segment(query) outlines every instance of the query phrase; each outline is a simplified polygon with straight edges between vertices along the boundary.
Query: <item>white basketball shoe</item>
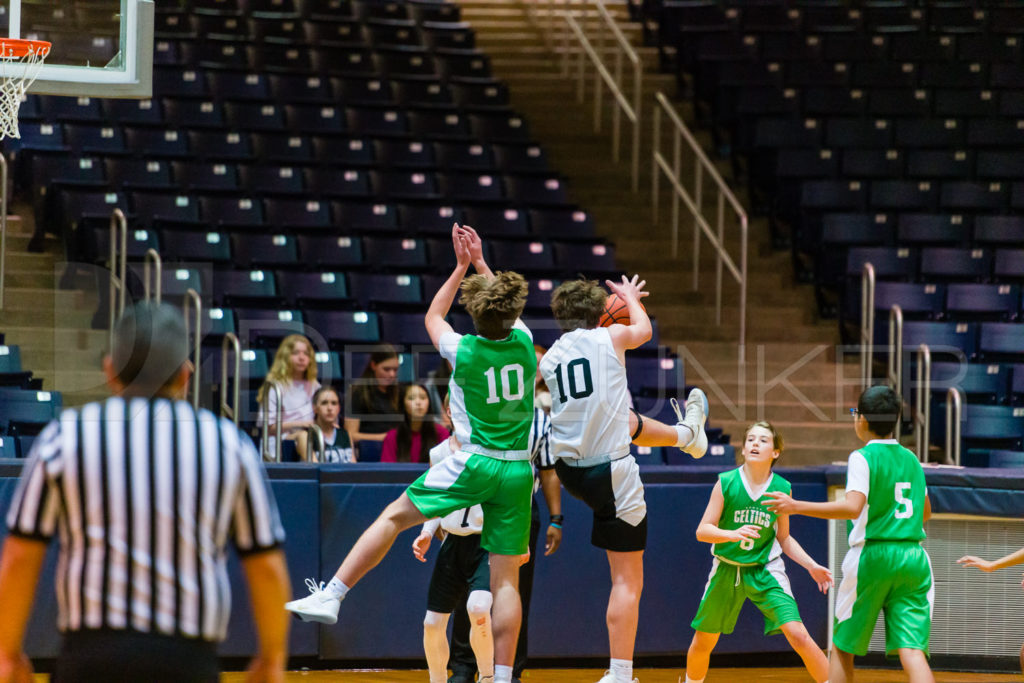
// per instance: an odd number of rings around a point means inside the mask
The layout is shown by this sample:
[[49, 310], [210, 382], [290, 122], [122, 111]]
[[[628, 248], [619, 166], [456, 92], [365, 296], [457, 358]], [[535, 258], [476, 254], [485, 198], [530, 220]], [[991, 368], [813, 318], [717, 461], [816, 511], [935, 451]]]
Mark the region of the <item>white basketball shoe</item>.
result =
[[285, 604], [285, 609], [305, 622], [314, 622], [326, 624], [336, 624], [341, 601], [324, 590], [325, 585], [322, 581], [319, 585], [314, 580], [307, 578], [305, 582], [311, 593], [309, 596], [291, 601]]
[[[609, 669], [604, 675], [597, 683], [616, 683], [614, 675]], [[639, 683], [639, 679], [635, 677], [631, 683]]]
[[703, 457], [707, 451], [708, 443], [704, 427], [709, 410], [709, 403], [706, 395], [700, 388], [693, 388], [688, 396], [685, 405], [685, 415], [681, 410], [675, 398], [671, 398], [671, 404], [677, 416], [678, 423], [687, 427], [696, 436], [686, 445], [679, 448], [689, 454], [696, 459]]

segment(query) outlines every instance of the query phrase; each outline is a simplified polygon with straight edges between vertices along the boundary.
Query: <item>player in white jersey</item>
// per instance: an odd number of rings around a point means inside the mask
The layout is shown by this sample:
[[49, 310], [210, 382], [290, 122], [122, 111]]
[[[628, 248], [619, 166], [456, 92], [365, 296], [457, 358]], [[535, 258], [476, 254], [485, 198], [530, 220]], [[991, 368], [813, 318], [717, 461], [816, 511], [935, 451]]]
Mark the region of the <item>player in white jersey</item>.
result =
[[[631, 410], [625, 370], [625, 350], [639, 347], [652, 337], [651, 323], [639, 300], [647, 295], [637, 275], [628, 281], [624, 275], [621, 283], [605, 282], [627, 305], [631, 324], [597, 327], [608, 295], [596, 281], [580, 279], [563, 283], [553, 292], [551, 308], [564, 333], [544, 356], [539, 369], [551, 395], [551, 443], [557, 472], [566, 489], [594, 510], [592, 544], [606, 550], [611, 571], [612, 586], [607, 613], [611, 660], [609, 670], [599, 683], [631, 683], [633, 652], [643, 580], [643, 551], [646, 545], [647, 511], [639, 469], [629, 450], [631, 435], [638, 436], [644, 424], [632, 433], [630, 429]], [[686, 402], [686, 414], [662, 442], [655, 442], [652, 429], [641, 442], [645, 445], [677, 446], [699, 458], [706, 452], [707, 440], [703, 430], [708, 401], [700, 389], [694, 389]]]
[[[464, 600], [470, 623], [470, 643], [475, 659], [480, 681], [493, 681], [494, 667], [494, 647], [490, 614], [492, 602], [488, 553], [480, 544], [480, 536], [483, 526], [483, 510], [479, 504], [426, 522], [412, 546], [415, 557], [424, 563], [432, 539], [440, 528], [446, 534], [437, 558], [429, 587], [423, 639], [430, 683], [447, 683], [449, 652], [447, 627], [450, 615]], [[430, 449], [430, 465], [434, 466], [458, 450], [458, 441], [453, 436]], [[447, 396], [443, 407], [448, 409]]]

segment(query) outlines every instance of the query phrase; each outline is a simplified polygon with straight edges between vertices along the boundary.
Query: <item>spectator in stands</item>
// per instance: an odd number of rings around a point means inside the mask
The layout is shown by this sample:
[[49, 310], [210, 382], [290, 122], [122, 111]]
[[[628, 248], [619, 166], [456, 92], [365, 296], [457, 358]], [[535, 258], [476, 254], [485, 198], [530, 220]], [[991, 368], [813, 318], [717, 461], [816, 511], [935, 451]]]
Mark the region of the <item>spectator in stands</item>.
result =
[[399, 366], [399, 356], [397, 351], [392, 345], [385, 343], [376, 347], [371, 353], [367, 364], [359, 378], [350, 386], [351, 406], [348, 416], [344, 418], [344, 427], [355, 444], [361, 440], [383, 441], [387, 432], [399, 426], [403, 419], [399, 400], [397, 378]]
[[[331, 386], [324, 386], [317, 390], [312, 399], [315, 423], [320, 429], [323, 436], [324, 451], [320, 462], [337, 463], [348, 463], [355, 462], [356, 458], [348, 433], [339, 427], [338, 420], [340, 413], [340, 399], [336, 390]], [[305, 459], [310, 460], [309, 453]]]
[[[257, 395], [261, 408], [257, 424], [263, 425], [265, 405], [269, 429], [268, 443], [264, 444], [264, 453], [273, 455], [276, 445], [276, 437], [283, 433], [283, 440], [294, 441], [297, 453], [307, 453], [307, 435], [305, 431], [314, 421], [312, 397], [321, 384], [316, 380], [317, 370], [313, 357], [313, 347], [305, 336], [295, 334], [285, 337], [278, 348], [272, 365], [266, 378]], [[275, 424], [279, 394], [282, 405], [282, 425]], [[271, 391], [271, 385], [277, 385], [278, 392]]]
[[381, 454], [381, 462], [400, 462], [429, 463], [430, 448], [451, 436], [449, 431], [435, 422], [434, 416], [430, 414], [430, 400], [426, 387], [420, 384], [415, 383], [404, 386], [400, 393], [402, 397], [403, 421], [397, 428], [389, 430], [385, 436]]

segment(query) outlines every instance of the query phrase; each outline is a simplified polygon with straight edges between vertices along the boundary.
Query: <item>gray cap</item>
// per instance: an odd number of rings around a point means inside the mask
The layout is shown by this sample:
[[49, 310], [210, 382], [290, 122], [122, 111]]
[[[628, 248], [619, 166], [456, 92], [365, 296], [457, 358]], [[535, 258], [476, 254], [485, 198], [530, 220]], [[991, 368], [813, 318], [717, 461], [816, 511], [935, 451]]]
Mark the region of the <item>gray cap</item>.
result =
[[181, 311], [169, 304], [142, 302], [127, 308], [116, 326], [111, 353], [113, 367], [119, 380], [126, 388], [126, 393], [149, 395], [155, 394], [174, 377], [188, 358], [187, 336]]

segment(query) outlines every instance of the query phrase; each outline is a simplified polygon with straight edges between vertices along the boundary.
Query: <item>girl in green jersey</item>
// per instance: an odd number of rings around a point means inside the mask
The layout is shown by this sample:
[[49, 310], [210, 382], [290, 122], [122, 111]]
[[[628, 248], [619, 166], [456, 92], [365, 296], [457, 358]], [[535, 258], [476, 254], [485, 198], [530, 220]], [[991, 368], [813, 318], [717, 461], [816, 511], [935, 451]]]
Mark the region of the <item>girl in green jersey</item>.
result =
[[772, 513], [761, 504], [768, 492], [790, 493], [792, 484], [771, 470], [783, 447], [782, 440], [770, 422], [760, 421], [748, 428], [743, 448], [744, 464], [740, 467], [720, 474], [696, 534], [698, 541], [712, 544], [713, 564], [702, 599], [692, 626], [696, 631], [687, 654], [686, 682], [701, 683], [707, 674], [710, 655], [721, 634], [733, 632], [742, 605], [748, 598], [764, 613], [766, 634], [783, 633], [816, 682], [828, 680], [828, 660], [802, 624], [781, 556], [783, 552], [807, 570], [822, 592], [827, 592], [833, 581], [831, 572], [814, 561], [789, 533], [788, 516]]

